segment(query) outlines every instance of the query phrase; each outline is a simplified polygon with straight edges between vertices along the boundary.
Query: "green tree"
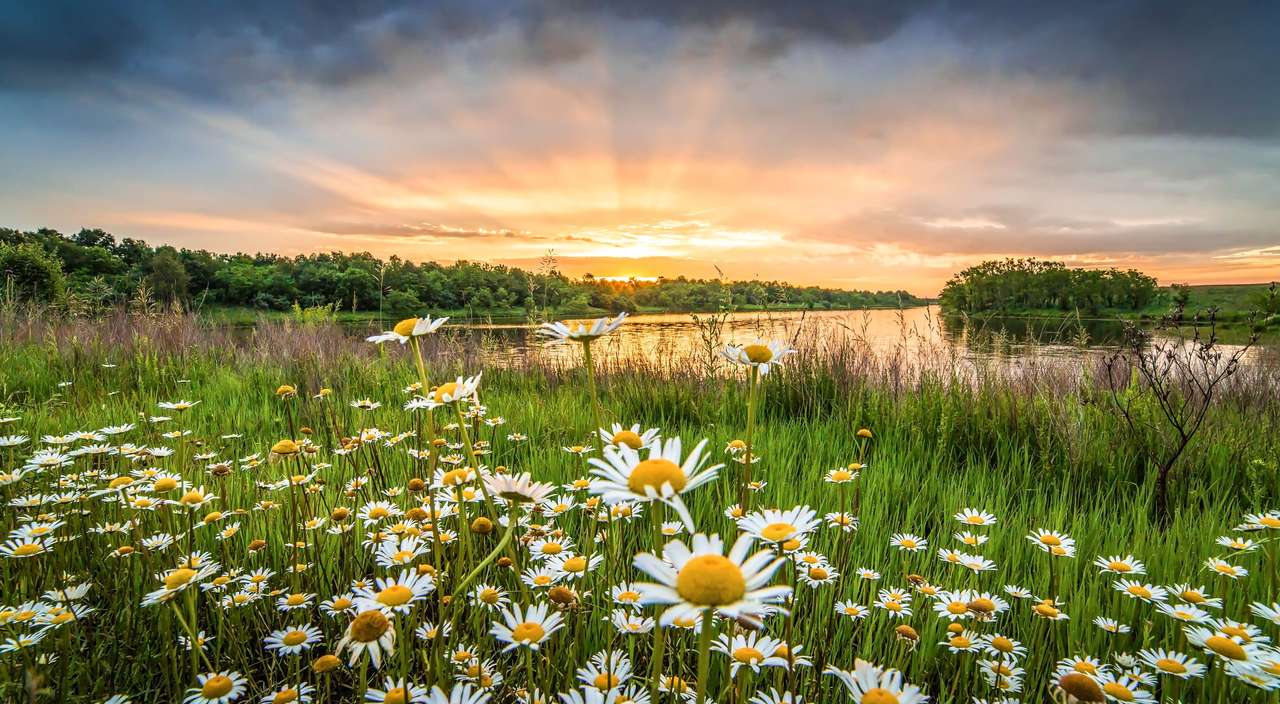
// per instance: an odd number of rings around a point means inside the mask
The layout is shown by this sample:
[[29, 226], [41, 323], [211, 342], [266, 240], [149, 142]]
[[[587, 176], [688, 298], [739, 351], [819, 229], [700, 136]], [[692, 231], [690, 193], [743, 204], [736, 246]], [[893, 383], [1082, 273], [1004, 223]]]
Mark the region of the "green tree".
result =
[[145, 279], [159, 301], [170, 303], [175, 301], [180, 302], [186, 299], [190, 278], [185, 266], [175, 250], [171, 247], [163, 247], [156, 250], [146, 263], [146, 274]]
[[49, 303], [61, 302], [66, 294], [65, 279], [59, 260], [37, 244], [29, 242], [17, 245], [0, 244], [0, 275], [7, 289], [13, 291], [19, 300]]

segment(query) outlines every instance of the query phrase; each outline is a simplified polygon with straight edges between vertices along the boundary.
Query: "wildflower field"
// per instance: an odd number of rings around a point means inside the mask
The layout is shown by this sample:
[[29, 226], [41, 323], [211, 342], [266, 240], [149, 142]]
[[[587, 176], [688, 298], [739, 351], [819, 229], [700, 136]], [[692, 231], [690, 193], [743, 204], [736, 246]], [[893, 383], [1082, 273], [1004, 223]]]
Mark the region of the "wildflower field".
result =
[[957, 361], [916, 369], [867, 351], [776, 340], [740, 340], [719, 349], [718, 365], [624, 365], [609, 359], [608, 339], [628, 333], [623, 319], [545, 328], [547, 343], [580, 347], [575, 364], [488, 364], [481, 340], [453, 336], [429, 318], [411, 319], [366, 342], [335, 329], [273, 326], [242, 341], [184, 322], [116, 321], [99, 327], [7, 318], [0, 356], [0, 486], [5, 502], [0, 560], [0, 700], [43, 702], [562, 702], [915, 703], [922, 702], [1274, 702], [1280, 687], [1280, 602], [1276, 538], [1280, 536], [1280, 407], [1275, 359], [1259, 354], [1215, 403], [1172, 478], [1167, 520], [1153, 514], [1150, 440], [1118, 417], [1089, 356], [1033, 368], [980, 369]]

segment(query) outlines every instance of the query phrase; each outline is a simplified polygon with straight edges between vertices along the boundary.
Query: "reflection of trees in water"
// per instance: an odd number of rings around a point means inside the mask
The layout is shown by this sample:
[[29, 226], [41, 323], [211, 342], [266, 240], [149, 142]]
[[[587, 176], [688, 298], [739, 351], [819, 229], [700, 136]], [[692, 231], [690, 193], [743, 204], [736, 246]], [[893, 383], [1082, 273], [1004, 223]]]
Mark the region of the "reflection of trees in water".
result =
[[1031, 346], [1112, 347], [1123, 341], [1124, 323], [1118, 320], [1087, 319], [1072, 317], [1061, 318], [941, 315], [943, 333], [949, 343], [961, 345], [974, 352], [1007, 353]]

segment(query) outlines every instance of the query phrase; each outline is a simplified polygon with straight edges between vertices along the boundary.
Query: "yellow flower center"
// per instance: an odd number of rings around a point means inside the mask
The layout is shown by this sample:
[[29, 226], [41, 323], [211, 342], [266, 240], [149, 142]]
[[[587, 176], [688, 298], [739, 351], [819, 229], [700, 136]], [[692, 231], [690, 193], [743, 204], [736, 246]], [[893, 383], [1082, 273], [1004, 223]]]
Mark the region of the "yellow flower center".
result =
[[218, 674], [207, 679], [201, 687], [201, 696], [206, 699], [215, 699], [223, 697], [230, 693], [233, 688], [233, 681], [228, 677], [224, 675]]
[[593, 686], [602, 691], [610, 689], [618, 685], [620, 681], [618, 677], [608, 673], [601, 673], [594, 678], [593, 682]]
[[968, 638], [962, 635], [952, 636], [949, 642], [952, 647], [963, 649], [968, 648], [972, 646], [972, 641]]
[[1013, 642], [1009, 638], [1002, 636], [997, 636], [991, 640], [991, 646], [998, 651], [1004, 653], [1008, 653], [1013, 651], [1015, 647]]
[[332, 610], [339, 611], [352, 607], [352, 601], [344, 597], [340, 597], [334, 599], [331, 605]]
[[827, 579], [829, 576], [829, 572], [825, 569], [821, 567], [811, 567], [808, 572], [809, 578], [813, 580], [819, 581]]
[[298, 593], [288, 594], [286, 598], [286, 603], [291, 606], [299, 606], [305, 603], [305, 595]]
[[980, 597], [973, 600], [968, 603], [968, 610], [982, 614], [989, 614], [995, 611], [996, 605], [994, 601], [988, 598]]
[[740, 647], [733, 651], [732, 656], [735, 660], [742, 663], [752, 664], [764, 660], [764, 655], [757, 649], [750, 647]]
[[443, 403], [446, 396], [452, 399], [457, 393], [457, 382], [447, 382], [437, 387], [431, 393], [431, 399], [437, 403]]
[[409, 588], [400, 584], [394, 584], [385, 588], [377, 594], [376, 599], [378, 602], [386, 606], [394, 607], [403, 605], [409, 602], [413, 597], [413, 591]]
[[1236, 574], [1236, 568], [1229, 564], [1220, 562], [1214, 564], [1214, 569], [1222, 574], [1230, 576]]
[[900, 700], [894, 693], [887, 689], [876, 687], [865, 691], [862, 696], [861, 700], [862, 704], [899, 704]]
[[1061, 546], [1061, 540], [1057, 536], [1050, 534], [1045, 534], [1039, 537], [1040, 542], [1048, 546]]
[[1135, 701], [1135, 696], [1132, 691], [1117, 682], [1109, 682], [1103, 685], [1103, 689], [1105, 694], [1119, 701]]
[[204, 495], [198, 491], [192, 490], [184, 494], [180, 499], [180, 503], [189, 505], [192, 504], [200, 504], [204, 499]]
[[167, 589], [174, 590], [187, 584], [195, 575], [197, 571], [187, 568], [180, 568], [174, 570], [164, 577], [163, 583]]
[[768, 346], [760, 344], [752, 344], [743, 348], [743, 351], [749, 361], [755, 364], [762, 364], [767, 363], [773, 359], [773, 353]]
[[551, 555], [559, 554], [563, 550], [563, 546], [559, 543], [548, 541], [543, 544], [540, 551], [544, 554]]
[[121, 476], [112, 480], [108, 485], [110, 488], [115, 489], [130, 485], [134, 482], [133, 478], [126, 476]]
[[172, 490], [177, 487], [177, 481], [169, 477], [162, 477], [154, 482], [153, 486], [153, 490], [157, 492], [167, 492]]
[[1125, 562], [1115, 561], [1108, 562], [1109, 568], [1113, 571], [1123, 573], [1131, 571], [1132, 569], [1131, 565]]
[[515, 642], [532, 643], [540, 641], [545, 635], [545, 630], [539, 623], [533, 622], [525, 622], [516, 626], [512, 631], [512, 640]]
[[273, 445], [271, 452], [278, 455], [292, 455], [299, 453], [299, 446], [293, 440], [287, 439], [283, 439]]
[[361, 613], [352, 621], [349, 632], [354, 640], [364, 643], [373, 642], [380, 638], [390, 628], [390, 621], [378, 610], [369, 610]]
[[1280, 517], [1274, 516], [1264, 516], [1260, 518], [1259, 523], [1260, 524], [1268, 528], [1280, 528]]
[[297, 690], [290, 688], [286, 688], [276, 693], [272, 700], [272, 704], [290, 704], [293, 702], [297, 701], [299, 694]]
[[676, 591], [686, 601], [699, 606], [721, 606], [737, 602], [746, 593], [746, 584], [740, 568], [729, 559], [719, 555], [700, 555], [689, 559], [677, 574]]
[[580, 556], [575, 556], [565, 560], [561, 567], [563, 571], [576, 573], [585, 571], [587, 564], [586, 559]]
[[1247, 660], [1247, 655], [1243, 647], [1238, 643], [1226, 637], [1215, 635], [1205, 639], [1205, 646], [1220, 656], [1235, 660]]
[[386, 691], [383, 700], [384, 704], [405, 704], [408, 700], [406, 689], [402, 687], [395, 687]]
[[549, 575], [543, 574], [537, 574], [533, 579], [534, 584], [537, 586], [545, 586], [551, 583], [552, 579]]
[[664, 484], [669, 483], [672, 489], [679, 492], [687, 485], [687, 479], [681, 467], [670, 460], [659, 458], [652, 458], [638, 463], [632, 471], [628, 479], [628, 487], [637, 494], [645, 494], [647, 488], [651, 487], [656, 491], [661, 489]]
[[1087, 674], [1097, 674], [1097, 668], [1093, 663], [1086, 661], [1078, 661], [1072, 666], [1075, 671]]
[[485, 588], [479, 593], [478, 598], [481, 602], [492, 605], [498, 602], [502, 594], [497, 589], [491, 588]]
[[852, 474], [850, 471], [843, 469], [837, 469], [832, 472], [830, 476], [831, 480], [835, 482], [844, 482], [852, 480]]
[[905, 539], [900, 542], [900, 547], [907, 549], [914, 549], [917, 545], [917, 541], [909, 539]]
[[761, 537], [772, 542], [778, 542], [791, 536], [797, 529], [789, 523], [779, 522], [769, 524], [761, 530]]
[[1183, 664], [1176, 660], [1167, 658], [1160, 658], [1155, 663], [1156, 667], [1162, 671], [1177, 674], [1182, 674], [1187, 672], [1187, 668]]
[[884, 608], [889, 611], [898, 612], [902, 610], [902, 605], [898, 602], [893, 600], [889, 600], [884, 602]]
[[612, 436], [611, 440], [611, 444], [618, 445], [624, 445], [636, 450], [642, 449], [642, 438], [636, 432], [629, 430], [622, 430]]
[[27, 543], [19, 546], [13, 550], [13, 554], [20, 557], [30, 556], [41, 552], [43, 548], [39, 543]]
[[1144, 586], [1135, 584], [1128, 587], [1127, 588], [1128, 593], [1141, 598], [1148, 599], [1152, 597], [1152, 592]]
[[1046, 604], [1039, 604], [1034, 607], [1035, 612], [1041, 616], [1047, 618], [1056, 618], [1060, 613], [1058, 609], [1053, 606]]
[[1059, 685], [1062, 690], [1082, 702], [1105, 702], [1105, 695], [1101, 687], [1088, 675], [1077, 672], [1067, 674], [1060, 678]]
[[1246, 643], [1252, 641], [1246, 628], [1241, 625], [1235, 624], [1225, 624], [1219, 629], [1224, 633], [1230, 636], [1238, 637]]
[[408, 318], [398, 322], [393, 329], [395, 333], [403, 337], [410, 337], [418, 321], [418, 318]]
[[303, 631], [294, 630], [287, 633], [283, 636], [281, 640], [283, 644], [290, 647], [299, 645], [303, 643], [307, 640], [307, 634]]

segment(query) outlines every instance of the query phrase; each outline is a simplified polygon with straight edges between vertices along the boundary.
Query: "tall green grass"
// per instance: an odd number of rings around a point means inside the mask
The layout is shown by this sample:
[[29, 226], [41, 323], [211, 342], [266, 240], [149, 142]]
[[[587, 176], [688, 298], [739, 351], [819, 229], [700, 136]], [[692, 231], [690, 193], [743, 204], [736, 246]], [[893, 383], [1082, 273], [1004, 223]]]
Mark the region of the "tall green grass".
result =
[[[869, 606], [879, 587], [907, 587], [906, 574], [916, 573], [943, 587], [999, 591], [1008, 583], [1063, 600], [1071, 620], [1051, 624], [1033, 617], [1028, 602], [1016, 600], [998, 628], [1029, 647], [1023, 702], [1047, 701], [1053, 661], [1072, 655], [1108, 656], [1152, 645], [1193, 652], [1176, 625], [1147, 606], [1136, 610], [1091, 563], [1094, 556], [1132, 553], [1149, 566], [1145, 582], [1192, 582], [1228, 599], [1232, 617], [1244, 619], [1248, 602], [1277, 600], [1274, 568], [1263, 550], [1232, 560], [1251, 569], [1250, 577], [1227, 585], [1202, 569], [1205, 558], [1223, 554], [1214, 538], [1232, 534], [1243, 513], [1280, 508], [1280, 404], [1253, 388], [1236, 388], [1217, 405], [1174, 478], [1172, 522], [1162, 527], [1151, 518], [1152, 483], [1086, 360], [1056, 363], [1033, 378], [1007, 370], [975, 370], [960, 363], [894, 371], [891, 363], [831, 349], [800, 356], [765, 383], [756, 442], [758, 477], [768, 482], [754, 504], [781, 507], [806, 504], [822, 513], [839, 510], [839, 497], [821, 476], [858, 458], [858, 427], [875, 432], [860, 483], [859, 532], [819, 531], [810, 548], [840, 559], [836, 586], [797, 589], [795, 640], [816, 663], [851, 668], [855, 656], [900, 669], [942, 703], [989, 695], [969, 656], [954, 656], [938, 646], [946, 627], [920, 595], [910, 622], [921, 634], [919, 647], [906, 652], [881, 610], [856, 623], [833, 614], [835, 600], [852, 599]], [[0, 416], [22, 416], [0, 433], [53, 434], [126, 422], [161, 412], [155, 402], [185, 398], [202, 402], [177, 420], [193, 446], [230, 460], [261, 451], [289, 434], [285, 406], [272, 392], [282, 382], [299, 386], [295, 423], [312, 427], [324, 448], [364, 426], [395, 432], [415, 429], [399, 407], [416, 372], [400, 349], [376, 350], [340, 342], [340, 333], [285, 326], [246, 340], [175, 324], [169, 339], [154, 330], [113, 331], [28, 335], [1, 349]], [[174, 648], [175, 625], [166, 610], [140, 610], [136, 599], [171, 555], [146, 563], [113, 561], [98, 535], [65, 544], [33, 566], [3, 561], [4, 603], [14, 604], [67, 581], [63, 572], [92, 581], [95, 614], [43, 643], [36, 653], [57, 653], [54, 664], [27, 663], [50, 690], [38, 700], [99, 698], [116, 691], [132, 692], [139, 701], [175, 701], [175, 684], [191, 685], [185, 654]], [[495, 450], [485, 462], [531, 472], [536, 480], [563, 482], [586, 474], [584, 460], [559, 448], [588, 442], [591, 413], [581, 370], [528, 362], [486, 368], [480, 400], [507, 423], [481, 432]], [[640, 423], [686, 439], [708, 438], [716, 454], [744, 431], [746, 400], [742, 379], [639, 364], [606, 367], [601, 390], [608, 422]], [[219, 633], [209, 659], [249, 675], [254, 693], [283, 682], [302, 666], [263, 654], [262, 635], [290, 619], [267, 609], [218, 617], [210, 607], [200, 627]], [[601, 618], [609, 610], [589, 600], [577, 642], [553, 641], [539, 683], [553, 691], [572, 687], [574, 660], [610, 645], [632, 649], [639, 673], [647, 671], [648, 639], [623, 642]], [[937, 547], [956, 547], [954, 512], [972, 505], [1000, 518], [980, 552], [998, 563], [999, 570], [972, 576], [937, 560]], [[738, 465], [729, 462], [720, 479], [689, 501], [700, 530], [730, 536], [736, 531], [722, 511], [737, 499]], [[363, 554], [344, 554], [336, 537], [324, 536], [320, 551], [328, 572], [309, 575], [321, 600], [369, 570]], [[247, 508], [264, 496], [253, 482], [285, 476], [279, 464], [200, 481], [220, 495], [219, 509]], [[401, 485], [417, 472], [399, 450], [375, 449], [352, 458], [329, 458], [332, 486], [376, 460], [390, 485]], [[1057, 594], [1050, 594], [1049, 558], [1023, 537], [1034, 528], [1059, 529], [1077, 540], [1077, 557], [1058, 562]], [[1265, 701], [1257, 691], [1219, 677], [1193, 684], [1184, 701]], [[433, 351], [433, 376], [480, 371], [473, 339]], [[840, 701], [840, 690], [816, 668], [801, 670], [800, 687], [809, 702]], [[242, 543], [280, 529], [248, 511], [239, 544], [200, 543], [208, 551], [243, 548]], [[18, 658], [0, 660], [0, 698], [17, 699], [24, 684]], [[223, 566], [280, 566], [288, 562], [277, 541], [251, 560], [234, 551]], [[1110, 636], [1091, 623], [1100, 614], [1135, 624], [1135, 613], [1146, 623], [1132, 636]], [[913, 532], [929, 539], [929, 551], [911, 556], [888, 546], [895, 532]], [[641, 532], [617, 527], [622, 557], [653, 547]], [[686, 676], [694, 668], [691, 636], [668, 645]], [[67, 512], [71, 534], [104, 519]], [[385, 404], [375, 412], [352, 409], [347, 402], [365, 396]], [[341, 625], [319, 616], [329, 648], [341, 635]], [[1255, 386], [1277, 375], [1259, 361], [1249, 372]], [[853, 571], [866, 566], [883, 574], [876, 585], [860, 582]], [[310, 397], [323, 386], [336, 392], [326, 403]], [[590, 587], [605, 595], [618, 573]], [[351, 684], [349, 677], [331, 682], [335, 696]], [[508, 442], [509, 431], [528, 434], [528, 443]], [[166, 442], [141, 425], [147, 443]], [[581, 535], [576, 516], [567, 523], [571, 535]], [[757, 685], [780, 685], [772, 671]], [[18, 511], [10, 507], [4, 524], [11, 529]], [[715, 667], [712, 693], [725, 682]]]

